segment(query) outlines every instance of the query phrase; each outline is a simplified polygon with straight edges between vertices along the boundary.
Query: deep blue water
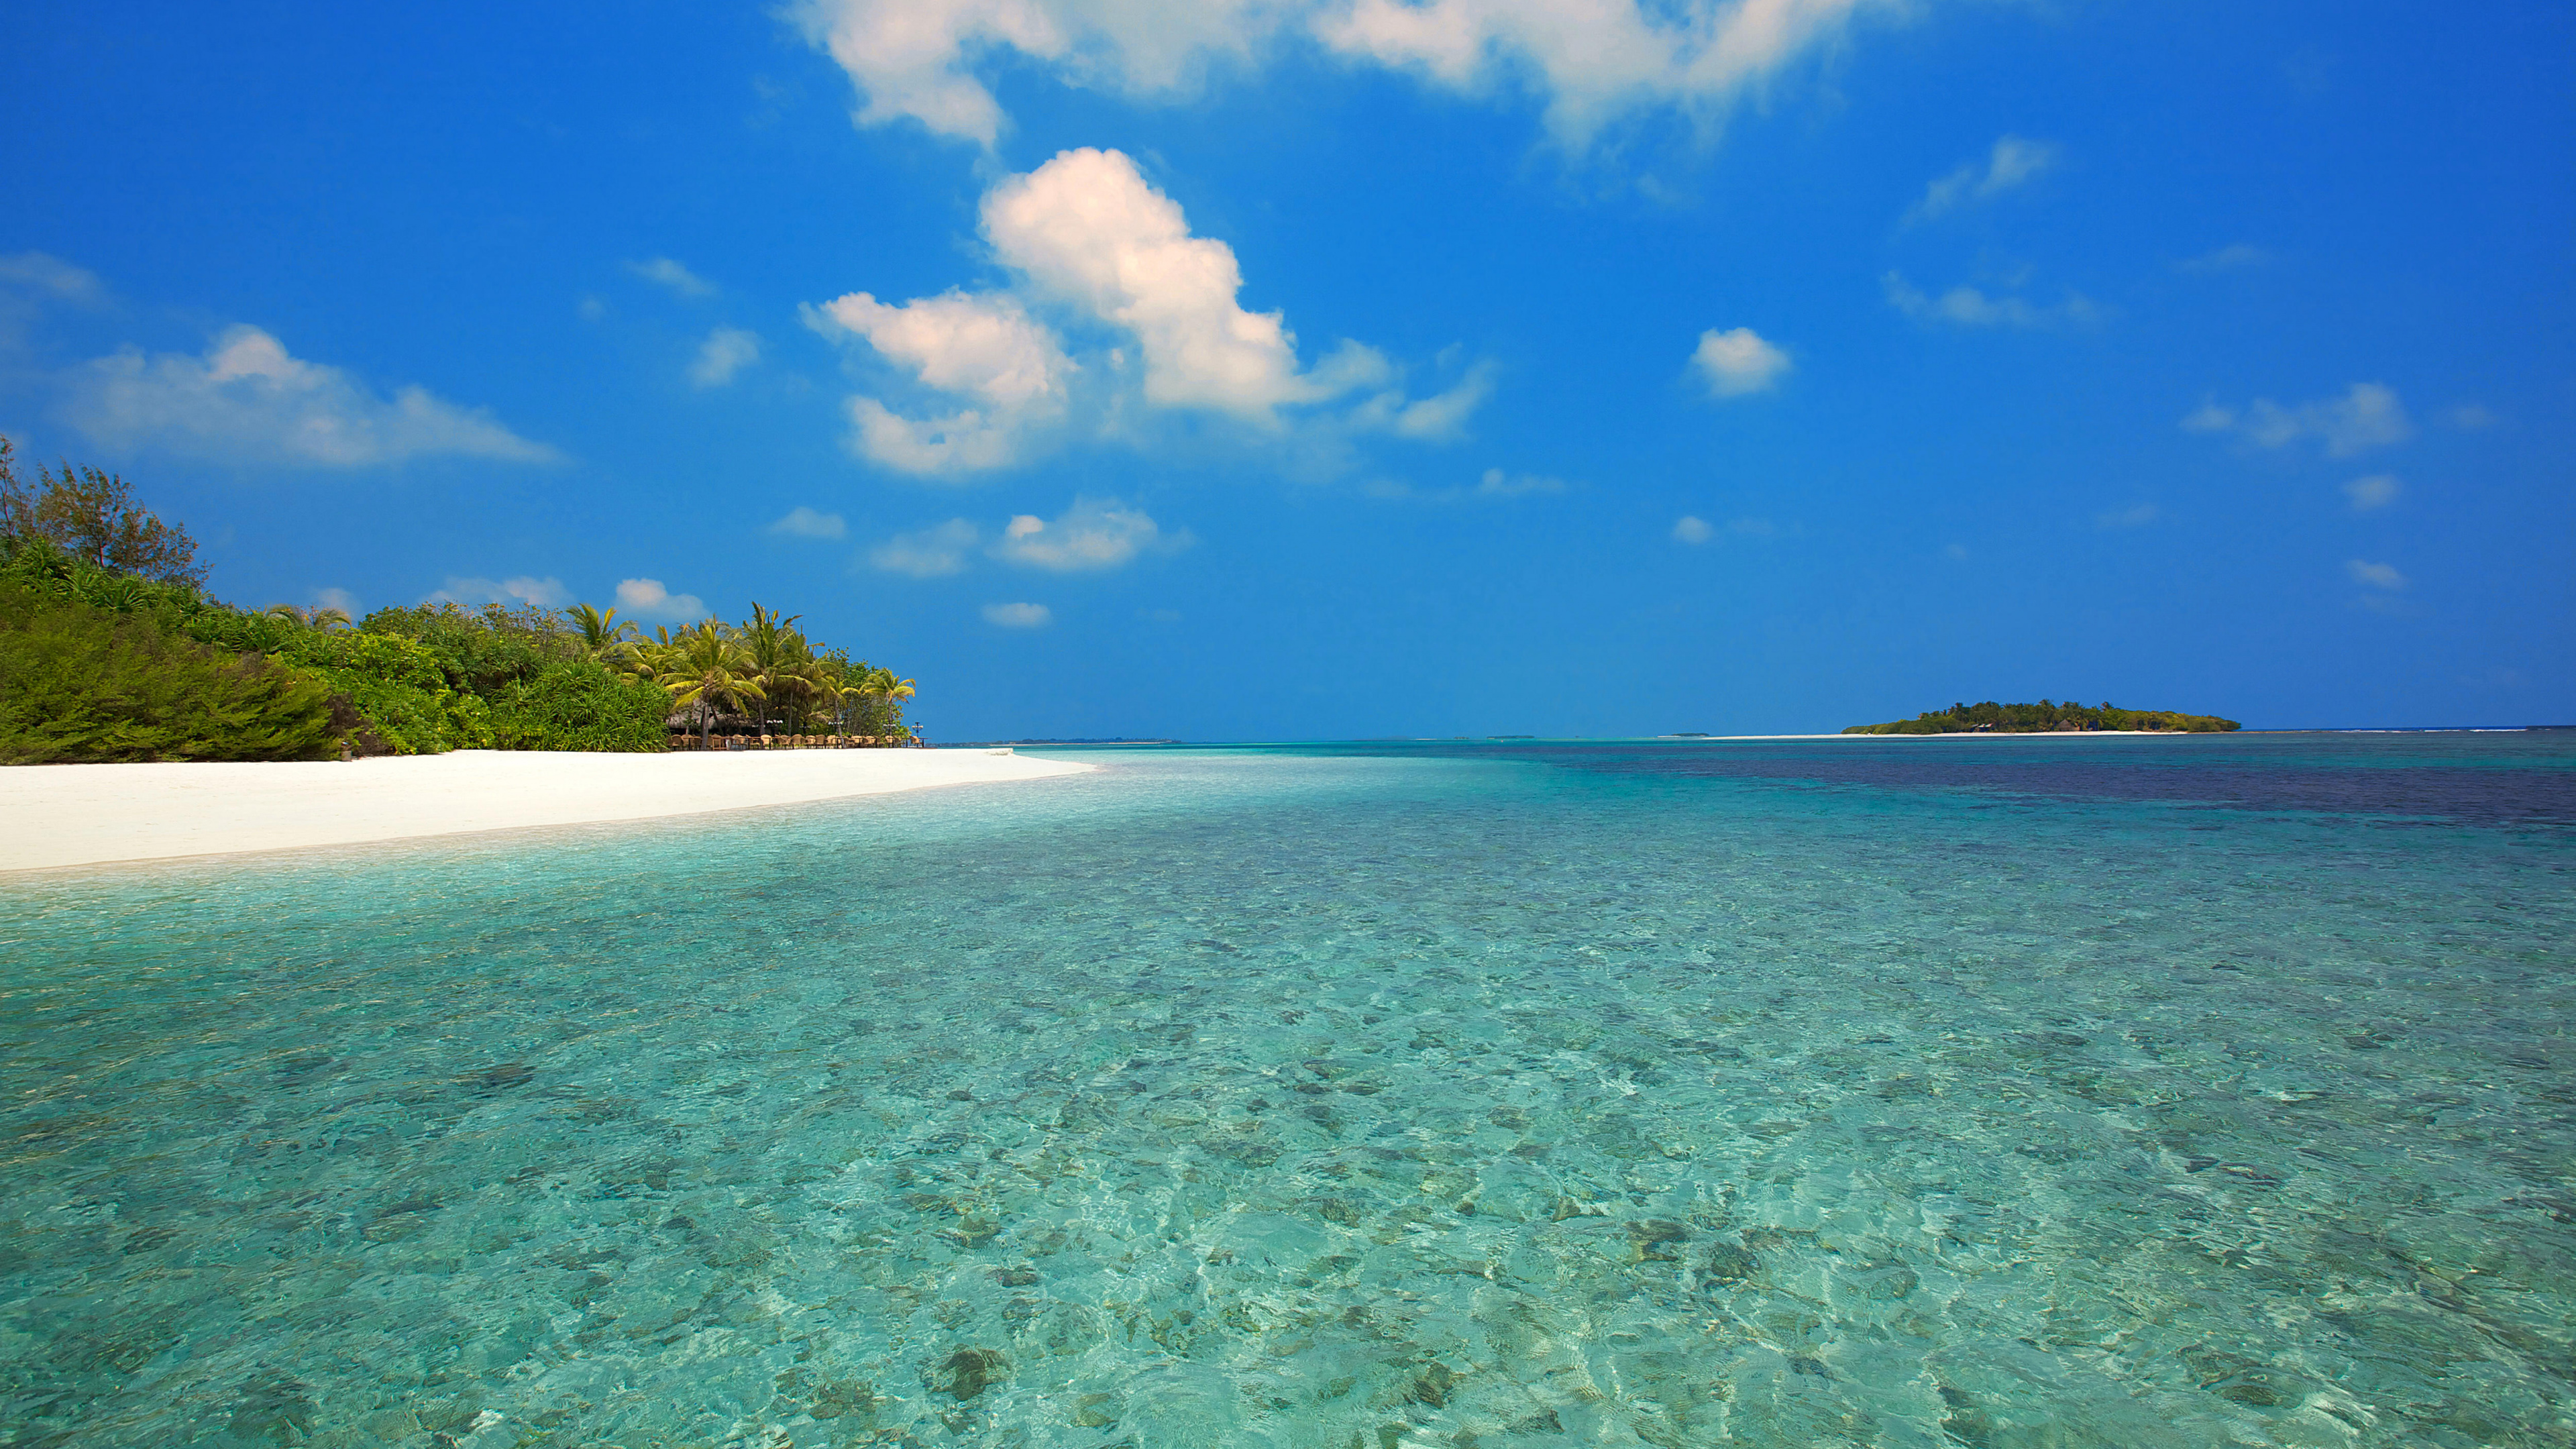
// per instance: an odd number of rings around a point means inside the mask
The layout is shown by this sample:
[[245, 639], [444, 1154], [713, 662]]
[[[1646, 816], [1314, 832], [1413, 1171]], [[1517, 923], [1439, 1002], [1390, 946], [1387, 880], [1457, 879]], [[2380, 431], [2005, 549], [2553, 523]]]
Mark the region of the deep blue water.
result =
[[0, 879], [0, 1445], [674, 1445], [1919, 1446], [2560, 1445], [2576, 1440], [2576, 734], [1559, 745], [1544, 742], [1095, 751], [1095, 775], [726, 816]]

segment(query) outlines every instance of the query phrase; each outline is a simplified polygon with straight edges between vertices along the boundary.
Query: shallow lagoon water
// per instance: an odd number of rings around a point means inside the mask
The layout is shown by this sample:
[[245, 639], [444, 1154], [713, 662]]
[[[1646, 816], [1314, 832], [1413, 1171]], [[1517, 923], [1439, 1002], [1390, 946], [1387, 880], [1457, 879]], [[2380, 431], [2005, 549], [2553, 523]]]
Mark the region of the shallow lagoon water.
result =
[[0, 885], [0, 1445], [1353, 1445], [2560, 1445], [2576, 1438], [2576, 735], [1100, 751], [1097, 775], [668, 822], [18, 878]]

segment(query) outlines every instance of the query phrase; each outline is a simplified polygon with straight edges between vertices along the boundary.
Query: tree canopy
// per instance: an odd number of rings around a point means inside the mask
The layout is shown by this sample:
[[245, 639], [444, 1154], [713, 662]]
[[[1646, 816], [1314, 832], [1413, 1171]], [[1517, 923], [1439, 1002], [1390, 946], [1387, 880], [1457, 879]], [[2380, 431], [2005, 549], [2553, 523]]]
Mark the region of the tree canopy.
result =
[[2237, 721], [2204, 715], [2123, 709], [2106, 702], [2096, 707], [2044, 699], [2034, 704], [1956, 703], [1947, 709], [1927, 712], [1909, 720], [1845, 727], [1843, 734], [2051, 733], [2096, 731], [2223, 732], [2240, 729]]

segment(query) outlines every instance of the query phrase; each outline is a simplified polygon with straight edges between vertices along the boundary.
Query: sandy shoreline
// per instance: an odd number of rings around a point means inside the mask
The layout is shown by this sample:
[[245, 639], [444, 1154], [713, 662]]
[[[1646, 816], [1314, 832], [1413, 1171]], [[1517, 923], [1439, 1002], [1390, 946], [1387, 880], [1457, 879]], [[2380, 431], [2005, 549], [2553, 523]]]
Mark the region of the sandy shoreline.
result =
[[474, 751], [340, 763], [208, 763], [28, 766], [0, 769], [0, 871], [340, 845], [502, 829], [611, 822], [816, 801], [947, 785], [1026, 780], [1088, 771], [1092, 766], [979, 749], [952, 750], [818, 750], [763, 753], [586, 754]]

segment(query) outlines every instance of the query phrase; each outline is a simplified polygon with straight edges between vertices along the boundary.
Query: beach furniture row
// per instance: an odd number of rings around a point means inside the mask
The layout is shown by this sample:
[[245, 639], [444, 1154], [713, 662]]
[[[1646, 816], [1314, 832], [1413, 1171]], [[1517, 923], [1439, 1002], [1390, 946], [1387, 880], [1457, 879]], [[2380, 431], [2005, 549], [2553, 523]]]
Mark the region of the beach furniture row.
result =
[[672, 750], [732, 750], [910, 747], [921, 743], [909, 735], [714, 735], [702, 744], [699, 735], [674, 733], [669, 739]]

